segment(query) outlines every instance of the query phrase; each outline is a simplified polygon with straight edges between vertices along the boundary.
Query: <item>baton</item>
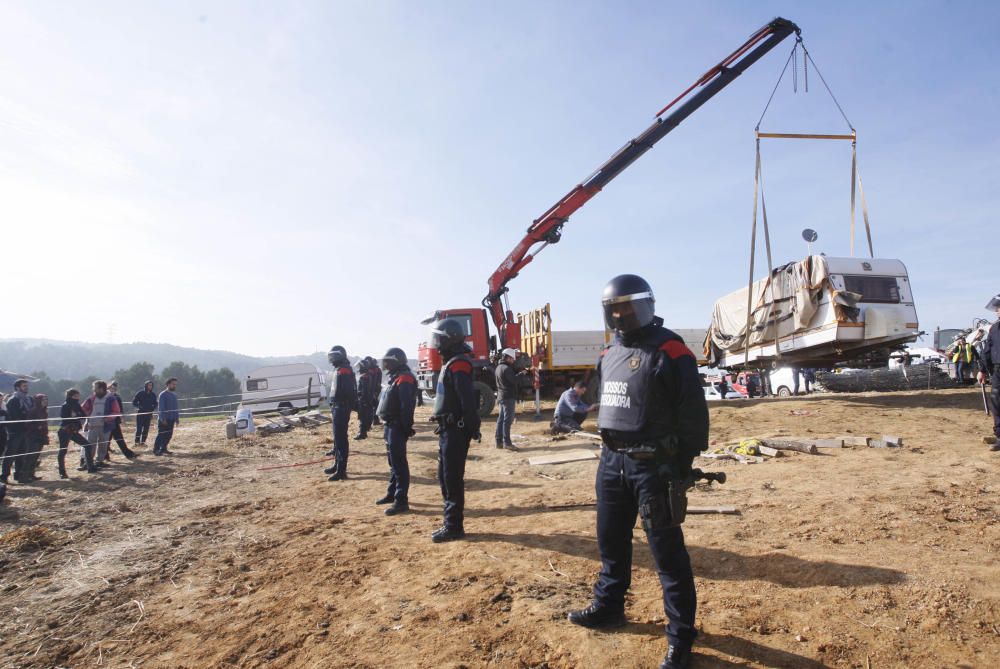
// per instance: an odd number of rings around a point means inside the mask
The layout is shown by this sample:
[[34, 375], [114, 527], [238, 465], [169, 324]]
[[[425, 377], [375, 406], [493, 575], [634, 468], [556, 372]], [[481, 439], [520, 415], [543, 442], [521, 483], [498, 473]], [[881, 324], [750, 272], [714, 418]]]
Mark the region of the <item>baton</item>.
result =
[[987, 415], [991, 415], [991, 410], [987, 395], [985, 388], [985, 383], [980, 383], [982, 395], [984, 408]]

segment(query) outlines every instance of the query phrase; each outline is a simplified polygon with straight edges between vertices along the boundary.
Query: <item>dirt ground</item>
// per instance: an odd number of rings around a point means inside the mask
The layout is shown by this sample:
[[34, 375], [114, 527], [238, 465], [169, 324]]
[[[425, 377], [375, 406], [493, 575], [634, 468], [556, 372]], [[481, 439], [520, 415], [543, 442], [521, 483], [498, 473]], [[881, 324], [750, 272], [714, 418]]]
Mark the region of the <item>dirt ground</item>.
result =
[[[52, 455], [42, 462], [43, 480], [29, 486], [12, 485], [0, 513], [0, 658], [3, 667], [656, 667], [665, 650], [660, 589], [641, 531], [637, 531], [629, 626], [604, 634], [565, 623], [565, 611], [586, 604], [599, 563], [594, 533], [593, 483], [597, 460], [533, 468], [527, 457], [592, 445], [582, 438], [552, 441], [525, 408], [514, 429], [521, 452], [497, 451], [489, 436], [471, 450], [467, 473], [467, 541], [435, 546], [428, 536], [440, 523], [440, 495], [436, 480], [436, 442], [426, 422], [410, 444], [412, 514], [387, 519], [374, 504], [388, 480], [384, 446], [377, 438], [352, 443], [351, 480], [331, 484], [320, 472], [324, 464], [263, 470], [318, 459], [329, 446], [328, 429], [304, 430], [261, 439], [226, 441], [221, 420], [183, 425], [175, 435], [172, 457], [155, 458], [147, 452], [131, 465], [118, 455], [110, 471], [58, 481]], [[783, 457], [755, 466], [699, 459], [700, 467], [728, 472], [728, 484], [692, 490], [692, 505], [738, 505], [739, 516], [690, 516], [684, 527], [700, 594], [695, 667], [996, 667], [1000, 661], [1000, 457], [980, 442], [989, 425], [974, 390], [956, 390], [725, 402], [711, 406], [712, 438], [720, 445], [747, 436], [900, 435], [903, 449], [858, 448]]]

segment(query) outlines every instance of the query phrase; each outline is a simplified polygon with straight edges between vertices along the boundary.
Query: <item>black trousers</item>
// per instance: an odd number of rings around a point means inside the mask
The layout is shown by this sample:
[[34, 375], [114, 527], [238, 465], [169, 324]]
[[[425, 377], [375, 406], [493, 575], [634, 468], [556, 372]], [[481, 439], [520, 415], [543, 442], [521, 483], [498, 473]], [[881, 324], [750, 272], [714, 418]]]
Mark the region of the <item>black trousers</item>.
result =
[[993, 427], [994, 435], [1000, 438], [1000, 369], [996, 369], [991, 376], [991, 380], [992, 390], [989, 398], [993, 421]]
[[410, 474], [407, 456], [407, 443], [409, 436], [407, 432], [397, 425], [385, 424], [383, 436], [386, 444], [388, 461], [390, 469], [390, 478], [386, 495], [395, 500], [397, 504], [408, 502], [408, 493], [410, 482]]
[[366, 404], [360, 404], [358, 408], [359, 428], [359, 432], [361, 436], [366, 436], [373, 424], [374, 416], [374, 407]]
[[158, 431], [154, 443], [154, 453], [162, 453], [167, 451], [167, 447], [172, 438], [172, 435], [176, 422], [166, 422], [158, 421]]
[[332, 417], [332, 427], [334, 443], [335, 459], [335, 463], [338, 473], [346, 475], [349, 455], [349, 440], [348, 431], [351, 414], [351, 410], [341, 406], [333, 406], [331, 411]]
[[115, 441], [123, 455], [130, 456], [132, 455], [132, 451], [128, 447], [123, 435], [120, 419], [116, 422], [111, 434], [111, 438]]
[[146, 442], [152, 420], [152, 414], [141, 414], [136, 417], [136, 422], [135, 443], [137, 444]]
[[464, 476], [467, 457], [471, 438], [464, 429], [454, 426], [448, 426], [441, 429], [439, 437], [438, 477], [444, 502], [443, 507], [444, 526], [456, 530], [464, 530]]
[[8, 433], [7, 443], [2, 464], [2, 476], [4, 480], [8, 479], [13, 467], [15, 480], [20, 480], [27, 470], [26, 465], [25, 454], [28, 449], [28, 437], [27, 433], [22, 432], [20, 433]]
[[[603, 448], [596, 481], [597, 507], [597, 537], [602, 566], [594, 591], [595, 602], [620, 611], [624, 609], [625, 595], [631, 584], [633, 530], [640, 507], [644, 507], [644, 521], [648, 523], [645, 509], [669, 509], [666, 497], [666, 485], [669, 478], [669, 467], [650, 460], [638, 460]], [[662, 588], [664, 610], [669, 620], [665, 632], [671, 644], [690, 647], [695, 637], [696, 593], [690, 560], [680, 527], [664, 527], [654, 516], [651, 528], [645, 531]]]
[[83, 451], [88, 469], [93, 468], [94, 447], [80, 434], [79, 430], [70, 430], [62, 426], [57, 432], [59, 447], [59, 451], [57, 456], [59, 473], [65, 474], [65, 462], [66, 454], [69, 442], [71, 441], [83, 447]]

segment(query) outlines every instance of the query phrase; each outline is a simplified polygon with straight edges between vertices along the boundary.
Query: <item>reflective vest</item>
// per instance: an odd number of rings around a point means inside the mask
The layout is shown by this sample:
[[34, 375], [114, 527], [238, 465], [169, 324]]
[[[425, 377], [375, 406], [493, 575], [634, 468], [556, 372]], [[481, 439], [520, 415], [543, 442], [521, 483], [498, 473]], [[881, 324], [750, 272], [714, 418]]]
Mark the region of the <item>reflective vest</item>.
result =
[[963, 362], [970, 363], [972, 362], [972, 346], [961, 341], [956, 347], [952, 360], [953, 363]]

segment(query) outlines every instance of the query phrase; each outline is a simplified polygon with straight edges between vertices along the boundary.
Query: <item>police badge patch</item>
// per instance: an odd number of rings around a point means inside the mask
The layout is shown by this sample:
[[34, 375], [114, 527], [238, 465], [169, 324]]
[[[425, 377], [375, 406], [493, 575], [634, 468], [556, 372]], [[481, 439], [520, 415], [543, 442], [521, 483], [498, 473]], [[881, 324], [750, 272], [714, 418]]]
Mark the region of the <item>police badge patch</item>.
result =
[[630, 370], [635, 371], [640, 367], [641, 362], [641, 358], [638, 356], [634, 356], [628, 360], [628, 365]]

